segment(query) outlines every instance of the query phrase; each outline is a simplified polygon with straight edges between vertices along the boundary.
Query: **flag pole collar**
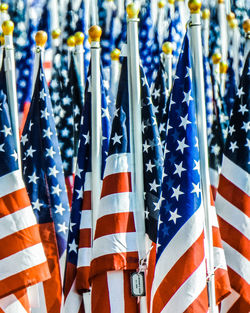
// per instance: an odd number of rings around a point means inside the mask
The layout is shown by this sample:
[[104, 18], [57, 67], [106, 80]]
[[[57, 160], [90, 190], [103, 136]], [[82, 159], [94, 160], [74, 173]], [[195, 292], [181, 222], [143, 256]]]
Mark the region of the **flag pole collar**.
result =
[[10, 20], [6, 20], [8, 21], [4, 21], [2, 25], [2, 29], [4, 34], [4, 36], [8, 36], [13, 34], [14, 28], [14, 23]]

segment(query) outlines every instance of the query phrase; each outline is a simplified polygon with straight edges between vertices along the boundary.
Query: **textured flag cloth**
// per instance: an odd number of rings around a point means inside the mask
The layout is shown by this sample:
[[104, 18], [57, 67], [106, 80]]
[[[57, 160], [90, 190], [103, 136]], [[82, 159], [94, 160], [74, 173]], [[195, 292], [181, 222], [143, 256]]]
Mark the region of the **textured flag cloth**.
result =
[[192, 97], [191, 67], [188, 36], [186, 35], [184, 41], [177, 68], [170, 104], [166, 141], [167, 145], [166, 156], [164, 162], [165, 175], [162, 186], [162, 202], [160, 210], [155, 271], [151, 295], [151, 313], [164, 312], [174, 312], [179, 313], [188, 311], [199, 312], [208, 312], [208, 303], [206, 283], [206, 271], [204, 245], [204, 211], [202, 204], [200, 184], [198, 137], [195, 115], [195, 104]]
[[250, 226], [249, 222], [250, 194], [250, 117], [250, 94], [249, 90], [250, 80], [250, 57], [248, 53], [248, 57], [245, 64], [239, 87], [237, 91], [235, 102], [231, 115], [227, 138], [223, 155], [222, 166], [217, 195], [216, 200], [216, 208], [219, 219], [219, 223], [226, 257], [231, 285], [233, 289], [233, 293], [223, 303], [222, 308], [222, 312], [250, 312], [250, 294], [249, 285], [250, 281], [249, 244], [249, 232]]
[[[83, 308], [82, 297], [82, 293], [90, 289], [89, 280], [89, 273], [92, 249], [92, 221], [91, 198], [91, 186], [92, 182], [91, 175], [91, 75], [89, 71], [85, 92], [85, 103], [82, 115], [78, 155], [72, 206], [70, 221], [70, 227], [68, 241], [66, 275], [64, 285], [64, 290], [65, 300], [64, 309], [66, 313], [82, 312]], [[104, 166], [108, 151], [109, 135], [109, 117], [104, 87], [101, 78], [102, 102], [102, 173]]]
[[94, 238], [92, 258], [90, 270], [90, 277], [92, 284], [92, 313], [111, 312], [137, 312], [136, 298], [131, 297], [129, 285], [129, 278], [130, 270], [136, 270], [138, 266], [137, 238], [135, 229], [133, 195], [131, 178], [132, 174], [132, 156], [130, 150], [129, 125], [128, 87], [127, 64], [126, 57], [124, 59], [119, 86], [115, 113], [113, 121], [108, 155], [105, 168], [101, 196], [99, 213], [96, 225], [96, 229]]
[[[6, 308], [10, 305], [17, 307], [22, 306], [21, 302], [15, 300], [25, 296], [24, 288], [42, 281], [47, 280], [50, 276], [47, 262], [42, 245], [38, 227], [22, 177], [21, 171], [18, 167], [17, 147], [14, 141], [9, 112], [6, 95], [4, 71], [2, 70], [0, 74], [0, 80], [1, 84], [0, 89], [0, 226], [0, 289], [0, 298], [6, 297], [0, 300], [0, 308]], [[15, 312], [8, 308], [7, 312]], [[11, 295], [14, 291], [16, 295]]]
[[34, 212], [40, 225], [40, 231], [45, 250], [46, 255], [49, 261], [50, 269], [52, 278], [43, 284], [43, 289], [45, 297], [46, 307], [41, 308], [41, 312], [60, 312], [62, 290], [59, 263], [59, 259], [63, 269], [68, 230], [69, 214], [69, 207], [65, 184], [61, 158], [59, 153], [59, 149], [51, 104], [48, 90], [41, 62], [40, 60], [33, 97], [21, 140], [22, 148], [23, 170], [24, 179]]

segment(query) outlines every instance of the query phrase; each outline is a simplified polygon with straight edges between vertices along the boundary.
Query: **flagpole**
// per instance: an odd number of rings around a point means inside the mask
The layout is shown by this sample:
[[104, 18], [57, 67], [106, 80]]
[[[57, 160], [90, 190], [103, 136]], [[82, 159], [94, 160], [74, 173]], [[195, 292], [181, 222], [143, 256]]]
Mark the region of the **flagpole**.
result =
[[78, 71], [80, 78], [81, 85], [82, 85], [84, 89], [85, 85], [84, 78], [84, 50], [83, 46], [84, 38], [84, 34], [81, 32], [76, 32], [74, 36], [75, 38], [75, 51], [74, 53], [76, 57], [76, 61], [78, 66]]
[[167, 88], [169, 92], [171, 91], [172, 87], [172, 63], [173, 57], [172, 53], [173, 49], [173, 46], [171, 42], [167, 41], [162, 45], [163, 57], [164, 64], [165, 70], [167, 74], [168, 79], [167, 80]]
[[165, 5], [165, 1], [161, 1], [163, 0], [159, 1], [158, 2], [158, 15], [157, 28], [159, 40], [160, 45], [161, 45], [163, 41], [164, 27], [164, 19]]
[[226, 79], [226, 75], [228, 67], [227, 63], [225, 62], [220, 62], [219, 69], [220, 67], [220, 72], [221, 82], [220, 86], [221, 96], [224, 97], [225, 93], [225, 87]]
[[69, 36], [67, 40], [68, 54], [68, 70], [70, 66], [70, 64], [72, 52], [76, 51], [75, 50], [76, 40], [75, 42], [75, 37], [72, 35], [73, 36]]
[[[132, 144], [131, 151], [134, 158], [133, 190], [135, 197], [135, 221], [138, 245], [139, 261], [141, 262], [146, 258], [145, 243], [145, 223], [144, 216], [145, 212], [144, 205], [144, 193], [143, 160], [142, 144], [141, 117], [141, 103], [140, 63], [139, 54], [138, 31], [138, 22], [139, 6], [135, 3], [131, 3], [127, 6], [128, 22], [127, 30], [128, 42], [128, 81], [129, 85], [130, 119], [132, 123], [130, 121], [130, 136]], [[141, 313], [147, 313], [146, 297], [140, 297], [140, 309]]]
[[40, 55], [43, 60], [43, 57], [44, 47], [47, 41], [47, 33], [44, 31], [38, 31], [36, 34], [35, 38], [36, 44], [35, 56], [33, 74], [32, 93], [32, 97], [34, 90], [36, 81], [37, 73], [39, 67], [40, 57]]
[[0, 70], [1, 70], [3, 63], [3, 59], [4, 45], [4, 35], [2, 34], [0, 34], [0, 45], [1, 43], [0, 52]]
[[246, 40], [244, 52], [244, 59], [245, 61], [247, 56], [250, 49], [250, 19], [248, 19], [243, 22], [243, 28], [245, 32], [246, 36]]
[[110, 55], [111, 57], [111, 66], [110, 85], [112, 86], [110, 86], [113, 99], [116, 99], [117, 92], [119, 80], [120, 72], [120, 65], [119, 58], [121, 51], [117, 48], [113, 50]]
[[194, 77], [196, 94], [197, 116], [198, 134], [200, 157], [201, 186], [202, 188], [203, 202], [205, 213], [205, 225], [208, 248], [207, 264], [208, 272], [208, 288], [210, 312], [213, 313], [218, 312], [217, 310], [215, 292], [214, 267], [213, 248], [212, 223], [211, 216], [209, 213], [210, 207], [210, 184], [208, 162], [208, 149], [206, 125], [206, 116], [205, 95], [204, 82], [203, 63], [202, 52], [201, 33], [200, 16], [201, 0], [189, 0], [188, 6], [190, 10], [191, 16], [190, 30], [193, 66], [194, 70]]
[[173, 19], [174, 15], [174, 11], [175, 7], [174, 6], [175, 0], [168, 0], [168, 4], [170, 12], [170, 16], [171, 20]]
[[203, 35], [204, 41], [204, 54], [207, 58], [209, 54], [209, 34], [210, 16], [210, 11], [209, 9], [205, 9], [202, 11], [203, 27], [203, 31], [204, 37]]
[[13, 39], [14, 23], [9, 20], [3, 22], [2, 26], [3, 34], [4, 34], [5, 50], [4, 67], [6, 75], [7, 93], [8, 97], [8, 101], [10, 112], [12, 128], [14, 140], [16, 144], [18, 161], [19, 168], [21, 171], [21, 152], [19, 136], [18, 106], [17, 97], [16, 84], [15, 61], [14, 52]]
[[213, 69], [213, 73], [216, 83], [214, 84], [215, 94], [215, 98], [217, 99], [219, 95], [219, 91], [218, 89], [220, 85], [220, 68], [221, 54], [219, 53], [215, 53], [212, 55]]

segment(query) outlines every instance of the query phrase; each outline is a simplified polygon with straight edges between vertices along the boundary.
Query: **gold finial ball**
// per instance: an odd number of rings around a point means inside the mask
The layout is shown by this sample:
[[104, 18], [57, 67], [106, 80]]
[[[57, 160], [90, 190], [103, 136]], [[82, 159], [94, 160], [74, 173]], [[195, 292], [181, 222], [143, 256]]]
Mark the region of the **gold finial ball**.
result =
[[238, 25], [237, 19], [236, 18], [231, 20], [230, 19], [229, 24], [230, 28], [232, 28], [232, 29], [237, 27]]
[[220, 73], [222, 74], [226, 74], [228, 67], [227, 63], [223, 62], [220, 62]]
[[195, 14], [200, 12], [201, 7], [202, 3], [201, 0], [189, 0], [188, 4], [191, 14]]
[[218, 0], [219, 5], [220, 4], [225, 3], [225, 0]]
[[111, 55], [111, 60], [115, 61], [119, 61], [119, 57], [121, 52], [119, 49], [116, 48], [111, 52], [110, 57]]
[[176, 0], [168, 0], [168, 3], [174, 5], [175, 1]]
[[2, 47], [5, 43], [5, 41], [3, 33], [1, 33], [0, 36], [0, 41]]
[[165, 1], [159, 1], [158, 4], [158, 8], [160, 8], [160, 9], [165, 7]]
[[9, 6], [8, 5], [7, 3], [1, 3], [0, 7], [0, 11], [2, 12], [7, 11]]
[[76, 43], [75, 38], [75, 36], [69, 36], [67, 40], [67, 46], [70, 47], [75, 47]]
[[166, 54], [172, 54], [173, 48], [173, 46], [171, 42], [167, 41], [168, 42], [164, 42], [162, 46], [162, 51]]
[[37, 32], [35, 36], [36, 45], [42, 47], [44, 47], [47, 41], [47, 37], [48, 37], [46, 32], [41, 30]]
[[128, 16], [129, 20], [130, 19], [138, 18], [139, 11], [139, 7], [137, 3], [132, 3], [128, 4], [126, 9]]
[[233, 12], [229, 12], [231, 13], [227, 14], [227, 20], [228, 22], [234, 19], [235, 19], [235, 14]]
[[92, 26], [91, 26], [89, 30], [89, 37], [91, 43], [93, 41], [100, 42], [100, 39], [102, 34], [102, 30], [100, 26], [96, 25]]
[[244, 21], [243, 24], [243, 28], [246, 34], [250, 32], [250, 19], [248, 19]]
[[222, 57], [220, 53], [214, 53], [212, 56], [212, 60], [213, 64], [218, 64], [220, 62], [221, 58]]
[[4, 35], [12, 35], [14, 30], [14, 23], [10, 20], [6, 20], [8, 21], [4, 21], [2, 25], [2, 28]]
[[202, 12], [202, 19], [209, 19], [210, 17], [210, 10], [206, 8], [206, 10], [205, 8]]
[[75, 37], [75, 41], [76, 45], [83, 45], [84, 39], [84, 34], [81, 32], [76, 32], [74, 36]]
[[52, 38], [54, 39], [58, 39], [59, 38], [61, 34], [61, 30], [59, 28], [54, 30], [53, 29], [51, 36], [52, 34]]

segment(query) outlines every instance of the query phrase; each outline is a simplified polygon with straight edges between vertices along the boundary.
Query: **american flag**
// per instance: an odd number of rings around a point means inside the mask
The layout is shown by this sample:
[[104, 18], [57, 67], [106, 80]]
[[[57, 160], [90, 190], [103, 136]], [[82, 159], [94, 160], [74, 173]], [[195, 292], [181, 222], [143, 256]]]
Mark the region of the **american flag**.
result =
[[116, 107], [112, 127], [109, 150], [105, 168], [101, 195], [99, 215], [97, 221], [95, 234], [93, 244], [93, 250], [90, 271], [90, 276], [92, 287], [92, 313], [111, 312], [137, 312], [137, 302], [136, 298], [131, 296], [129, 284], [129, 275], [131, 271], [138, 269], [138, 258], [137, 243], [134, 216], [132, 183], [131, 178], [132, 174], [132, 156], [130, 150], [129, 125], [128, 87], [127, 62], [125, 57], [123, 63], [118, 91]]
[[46, 255], [49, 261], [51, 275], [51, 279], [43, 283], [39, 288], [41, 289], [45, 299], [41, 300], [40, 312], [60, 312], [62, 292], [61, 281], [63, 274], [63, 270], [60, 274], [60, 267], [64, 270], [65, 257], [69, 218], [69, 206], [65, 184], [62, 163], [60, 155], [49, 92], [40, 60], [33, 97], [21, 139], [22, 156], [23, 164], [23, 173], [24, 179], [34, 212], [40, 225], [40, 232]]
[[26, 287], [36, 284], [49, 278], [50, 274], [41, 239], [37, 222], [31, 206], [30, 202], [23, 180], [21, 171], [18, 165], [18, 161], [17, 148], [14, 140], [7, 101], [4, 72], [2, 68], [0, 75], [0, 80], [1, 84], [0, 89], [0, 226], [1, 224], [0, 240], [0, 312], [29, 312], [29, 305], [26, 291]]
[[200, 185], [200, 173], [199, 162], [198, 137], [195, 115], [195, 104], [192, 97], [191, 67], [188, 35], [186, 35], [184, 41], [178, 64], [171, 97], [167, 129], [167, 134], [164, 167], [164, 177], [162, 187], [162, 200], [158, 225], [157, 251], [154, 278], [151, 295], [151, 313], [162, 312], [184, 312], [190, 310], [194, 312], [208, 312], [208, 300], [206, 284], [206, 272], [204, 240], [204, 213]]
[[249, 232], [250, 226], [249, 222], [250, 184], [250, 122], [250, 94], [249, 90], [250, 80], [250, 54], [248, 54], [233, 108], [231, 115], [227, 138], [223, 155], [222, 166], [216, 200], [216, 208], [219, 219], [219, 223], [226, 257], [231, 285], [233, 289], [232, 295], [227, 298], [222, 304], [222, 312], [250, 312], [249, 267]]
[[[68, 248], [66, 272], [64, 287], [65, 302], [64, 307], [65, 312], [82, 312], [83, 308], [82, 298], [81, 294], [90, 289], [89, 280], [89, 272], [92, 249], [92, 221], [91, 198], [91, 113], [91, 72], [89, 72], [88, 78], [85, 91], [85, 104], [82, 116], [77, 163], [77, 167], [75, 179], [72, 207], [70, 222], [70, 228], [68, 240]], [[107, 155], [109, 139], [109, 116], [104, 86], [101, 77], [102, 103], [102, 168], [104, 168], [105, 162]]]

